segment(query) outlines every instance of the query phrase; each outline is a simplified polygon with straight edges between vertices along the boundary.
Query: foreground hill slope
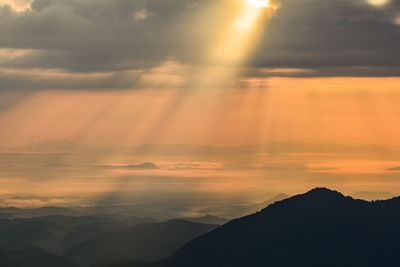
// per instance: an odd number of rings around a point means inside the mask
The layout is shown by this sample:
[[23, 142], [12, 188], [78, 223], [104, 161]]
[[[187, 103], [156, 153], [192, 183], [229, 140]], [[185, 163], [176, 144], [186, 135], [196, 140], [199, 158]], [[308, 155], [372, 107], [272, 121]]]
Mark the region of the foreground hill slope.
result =
[[322, 188], [317, 188], [305, 194], [296, 196], [273, 204], [257, 213], [232, 221], [188, 243], [175, 252], [170, 258], [149, 265], [133, 263], [116, 264], [110, 266], [161, 266], [176, 267], [189, 266], [193, 267], [232, 266], [325, 266], [399, 266], [400, 244], [400, 198], [395, 198], [387, 201], [367, 202], [346, 197], [337, 192]]

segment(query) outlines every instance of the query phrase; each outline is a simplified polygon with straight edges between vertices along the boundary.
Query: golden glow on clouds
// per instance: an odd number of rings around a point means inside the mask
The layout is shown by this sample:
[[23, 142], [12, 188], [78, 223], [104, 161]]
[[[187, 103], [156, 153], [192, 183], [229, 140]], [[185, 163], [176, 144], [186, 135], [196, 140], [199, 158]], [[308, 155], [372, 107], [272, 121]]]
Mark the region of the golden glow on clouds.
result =
[[0, 4], [5, 4], [10, 6], [17, 12], [23, 12], [27, 10], [30, 10], [30, 6], [33, 1], [34, 0], [2, 0], [2, 1]]
[[376, 6], [382, 6], [387, 4], [391, 1], [389, 0], [367, 0], [369, 4]]
[[277, 9], [277, 6], [268, 0], [241, 0], [244, 1], [236, 10], [231, 11], [236, 13], [231, 25], [229, 25], [220, 34], [221, 38], [217, 41], [217, 45], [212, 50], [209, 59], [217, 64], [239, 65], [243, 61], [250, 51], [256, 40], [260, 29], [260, 21], [263, 16], [269, 14]]
[[145, 9], [141, 9], [135, 13], [134, 16], [135, 20], [138, 21], [146, 20], [150, 15], [148, 11]]
[[26, 49], [12, 49], [0, 48], [0, 58], [3, 58], [14, 59], [19, 57], [23, 57], [27, 56], [32, 55], [36, 52], [34, 50]]
[[247, 0], [250, 5], [254, 5], [258, 7], [259, 8], [266, 8], [270, 6], [270, 0]]

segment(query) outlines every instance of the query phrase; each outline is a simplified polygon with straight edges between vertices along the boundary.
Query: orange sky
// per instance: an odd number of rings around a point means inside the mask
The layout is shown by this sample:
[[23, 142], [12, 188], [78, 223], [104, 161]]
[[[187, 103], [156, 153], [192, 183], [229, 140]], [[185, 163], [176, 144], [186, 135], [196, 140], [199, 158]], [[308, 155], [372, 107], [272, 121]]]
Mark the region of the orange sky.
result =
[[[21, 205], [72, 202], [76, 196], [101, 196], [122, 191], [144, 194], [206, 193], [229, 194], [261, 202], [267, 192], [299, 193], [315, 186], [325, 186], [351, 193], [359, 191], [389, 191], [394, 194], [400, 193], [400, 186], [398, 182], [400, 145], [400, 108], [398, 44], [399, 7], [390, 1], [374, 0], [352, 1], [237, 0], [180, 1], [53, 1], [8, 0], [0, 4], [0, 127], [0, 206], [21, 201]], [[129, 169], [142, 162], [151, 162], [159, 168], [141, 171]], [[205, 145], [198, 146], [139, 147], [144, 144], [172, 145], [177, 144]], [[246, 149], [237, 145], [270, 144]], [[30, 197], [35, 194], [50, 197], [46, 199]], [[12, 198], [21, 195], [26, 196], [23, 200]]]
[[266, 143], [273, 141], [296, 141], [316, 143], [373, 144], [387, 146], [399, 146], [400, 125], [398, 121], [400, 113], [398, 86], [400, 78], [273, 78], [265, 79], [249, 78], [242, 81], [247, 89], [209, 89], [192, 91], [183, 89], [156, 89], [116, 91], [41, 91], [25, 98], [17, 105], [0, 114], [0, 124], [2, 128], [0, 138], [2, 144], [39, 142], [45, 140], [59, 140], [66, 139], [82, 143], [103, 144], [183, 143], [194, 144], [243, 144]]
[[[148, 89], [97, 91], [39, 91], [23, 98], [14, 106], [0, 113], [0, 139], [5, 152], [14, 150], [9, 146], [20, 146], [17, 152], [35, 152], [26, 154], [1, 153], [0, 172], [0, 205], [15, 205], [24, 206], [93, 204], [96, 197], [115, 193], [128, 192], [132, 194], [200, 194], [231, 195], [251, 201], [262, 201], [269, 192], [300, 193], [316, 186], [324, 186], [340, 190], [348, 194], [365, 191], [400, 193], [400, 185], [397, 180], [399, 163], [397, 150], [400, 145], [399, 140], [400, 95], [397, 89], [398, 78], [272, 78], [267, 79], [245, 78], [240, 82], [241, 88], [225, 89]], [[279, 149], [272, 154], [268, 151], [252, 152], [235, 151], [223, 154], [212, 153], [193, 148], [181, 153], [171, 148], [167, 152], [151, 150], [139, 152], [126, 146], [154, 143], [160, 144], [237, 145], [276, 142], [302, 142], [318, 144], [375, 145], [386, 147], [388, 151], [377, 149], [365, 152], [363, 148], [349, 152], [344, 148], [339, 148], [334, 151], [327, 150], [290, 152], [290, 143], [285, 145], [281, 155]], [[100, 149], [66, 150], [42, 150], [31, 144], [54, 140], [64, 140], [97, 146], [111, 146], [105, 150]], [[158, 166], [160, 170], [136, 171], [117, 167], [151, 161]], [[110, 169], [97, 168], [100, 165], [118, 166]], [[24, 196], [25, 201], [14, 199], [15, 195]]]

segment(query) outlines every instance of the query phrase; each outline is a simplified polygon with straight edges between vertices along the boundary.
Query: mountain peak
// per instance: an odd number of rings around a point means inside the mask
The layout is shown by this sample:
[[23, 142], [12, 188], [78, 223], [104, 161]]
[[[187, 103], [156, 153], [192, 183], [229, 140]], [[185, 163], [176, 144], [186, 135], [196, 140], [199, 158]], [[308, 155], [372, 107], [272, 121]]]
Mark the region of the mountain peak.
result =
[[342, 194], [338, 192], [339, 191], [328, 189], [330, 188], [322, 187], [316, 187], [307, 192], [314, 192], [329, 193], [337, 193]]
[[309, 196], [314, 198], [317, 197], [329, 197], [345, 197], [343, 194], [335, 190], [333, 190], [323, 187], [317, 187], [313, 189], [304, 194], [304, 196]]
[[321, 209], [326, 211], [327, 213], [329, 209], [335, 209], [340, 206], [344, 204], [350, 204], [350, 200], [354, 200], [350, 197], [346, 197], [341, 193], [337, 191], [322, 187], [316, 187], [308, 192], [290, 197], [274, 203], [261, 210], [261, 213], [267, 213], [273, 211], [279, 210], [281, 213], [284, 209], [290, 213], [299, 211], [304, 212], [307, 210], [312, 211], [316, 209]]
[[299, 200], [313, 203], [316, 205], [324, 205], [321, 203], [336, 203], [341, 202], [345, 200], [349, 200], [353, 198], [346, 196], [345, 196], [341, 193], [337, 191], [333, 190], [323, 187], [317, 187], [303, 194], [298, 195], [291, 198], [289, 198], [289, 200], [298, 201], [300, 201]]

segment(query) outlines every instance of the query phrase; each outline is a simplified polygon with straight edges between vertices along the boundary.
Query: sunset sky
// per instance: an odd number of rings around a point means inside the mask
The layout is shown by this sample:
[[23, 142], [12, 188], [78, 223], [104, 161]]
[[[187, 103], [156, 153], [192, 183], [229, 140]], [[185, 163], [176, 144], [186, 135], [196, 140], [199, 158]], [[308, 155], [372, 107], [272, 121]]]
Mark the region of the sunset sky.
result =
[[[218, 195], [249, 201], [263, 201], [272, 193], [296, 193], [318, 186], [326, 186], [362, 197], [400, 195], [400, 52], [400, 0], [97, 0], [0, 0], [0, 206], [91, 205], [105, 196], [130, 194], [151, 199], [155, 196], [194, 193], [214, 197]], [[145, 162], [152, 162], [157, 168], [134, 168]]]

